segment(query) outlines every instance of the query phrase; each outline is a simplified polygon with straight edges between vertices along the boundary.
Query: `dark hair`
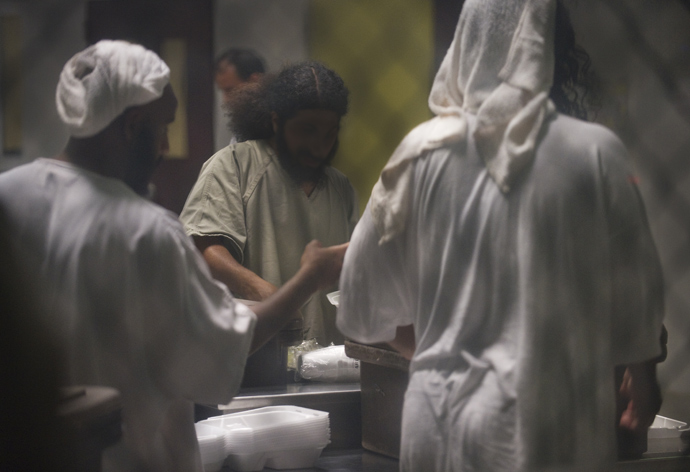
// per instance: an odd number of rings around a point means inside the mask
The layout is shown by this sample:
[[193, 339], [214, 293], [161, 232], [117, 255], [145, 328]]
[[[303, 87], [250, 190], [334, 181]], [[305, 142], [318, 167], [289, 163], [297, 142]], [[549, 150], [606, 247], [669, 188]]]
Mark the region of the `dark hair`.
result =
[[267, 139], [273, 136], [271, 113], [275, 112], [282, 123], [296, 114], [299, 110], [310, 109], [320, 109], [331, 110], [341, 117], [347, 113], [349, 93], [342, 79], [337, 73], [318, 62], [306, 62], [287, 66], [279, 74], [266, 76], [258, 83], [243, 87], [234, 94], [230, 103], [232, 131], [239, 141], [258, 139]]
[[220, 72], [225, 62], [235, 66], [238, 75], [243, 81], [247, 81], [254, 73], [264, 74], [265, 70], [264, 60], [254, 51], [250, 49], [231, 48], [223, 52], [215, 61], [215, 67], [216, 73]]
[[574, 30], [566, 7], [558, 0], [556, 6], [555, 39], [554, 37], [555, 65], [553, 83], [550, 93], [550, 97], [559, 112], [581, 119], [587, 119], [589, 110], [596, 111], [596, 78], [591, 68], [591, 61], [588, 53], [576, 43]]

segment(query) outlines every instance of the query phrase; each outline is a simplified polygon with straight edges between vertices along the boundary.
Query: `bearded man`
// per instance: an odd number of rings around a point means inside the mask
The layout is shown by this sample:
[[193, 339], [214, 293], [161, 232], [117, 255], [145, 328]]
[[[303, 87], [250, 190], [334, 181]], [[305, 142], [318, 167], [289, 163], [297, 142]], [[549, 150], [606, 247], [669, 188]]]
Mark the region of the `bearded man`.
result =
[[[261, 82], [244, 87], [235, 94], [231, 103], [233, 131], [240, 142], [225, 148], [212, 156], [204, 166], [181, 214], [181, 220], [203, 254], [215, 277], [226, 284], [233, 294], [249, 300], [264, 300], [299, 269], [299, 249], [314, 238], [326, 245], [340, 244], [348, 241], [358, 218], [358, 209], [354, 190], [346, 176], [329, 166], [337, 150], [341, 118], [348, 112], [348, 92], [341, 78], [333, 71], [319, 63], [309, 62], [288, 66], [276, 76], [265, 77]], [[305, 339], [315, 338], [321, 344], [342, 343], [343, 338], [335, 326], [335, 310], [322, 291], [314, 296], [302, 309]]]
[[247, 354], [271, 338], [309, 298], [313, 292], [336, 283], [345, 247], [323, 248], [315, 241], [305, 249], [300, 270], [274, 296], [251, 309], [235, 300], [225, 287], [212, 278], [207, 266], [175, 215], [142, 197], [157, 162], [168, 149], [167, 126], [174, 121], [177, 101], [169, 83], [170, 69], [154, 52], [128, 42], [103, 40], [74, 55], [63, 68], [56, 94], [58, 113], [71, 134], [66, 149], [53, 159], [41, 158], [0, 175], [0, 202], [7, 214], [10, 251], [20, 254], [34, 279], [44, 282], [41, 292], [51, 310], [40, 317], [53, 331], [65, 356], [64, 383], [70, 385], [101, 385], [116, 388], [122, 395], [123, 440], [103, 452], [102, 471], [203, 472], [192, 416], [193, 403], [227, 403], [238, 390]]

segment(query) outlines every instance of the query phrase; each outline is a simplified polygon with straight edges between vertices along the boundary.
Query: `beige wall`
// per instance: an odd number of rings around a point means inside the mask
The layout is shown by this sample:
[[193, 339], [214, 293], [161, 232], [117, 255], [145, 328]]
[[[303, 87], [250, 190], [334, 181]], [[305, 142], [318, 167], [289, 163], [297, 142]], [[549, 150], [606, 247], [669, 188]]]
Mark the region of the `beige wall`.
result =
[[[269, 71], [277, 71], [284, 63], [304, 60], [308, 58], [306, 31], [307, 14], [309, 2], [305, 0], [216, 0], [214, 17], [215, 55], [230, 47], [251, 48], [264, 58]], [[217, 91], [214, 115], [214, 142], [217, 150], [227, 145], [231, 138], [221, 106], [222, 100]]]
[[60, 121], [55, 108], [55, 88], [63, 65], [73, 54], [85, 46], [83, 30], [85, 0], [44, 0], [12, 1], [0, 0], [0, 15], [7, 14], [19, 15], [22, 23], [23, 66], [22, 121], [23, 143], [21, 156], [8, 156], [0, 155], [0, 171], [4, 170], [29, 161], [38, 156], [50, 156], [60, 152], [67, 139], [66, 130]]
[[430, 118], [427, 100], [433, 74], [434, 47], [433, 42], [433, 2], [429, 0], [405, 0], [403, 9], [399, 0], [315, 0], [311, 2], [308, 29], [310, 55], [331, 67], [341, 75], [350, 91], [350, 112], [343, 121], [339, 151], [333, 165], [348, 176], [356, 190], [363, 210], [381, 170], [403, 137], [416, 125]]

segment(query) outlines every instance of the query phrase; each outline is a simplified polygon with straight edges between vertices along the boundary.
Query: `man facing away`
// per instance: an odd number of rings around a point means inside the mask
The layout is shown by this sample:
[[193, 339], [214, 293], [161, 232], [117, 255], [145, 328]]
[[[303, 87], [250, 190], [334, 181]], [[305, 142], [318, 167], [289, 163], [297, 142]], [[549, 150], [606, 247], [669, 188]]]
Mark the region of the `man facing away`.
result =
[[[231, 103], [233, 129], [241, 142], [222, 149], [206, 162], [180, 216], [188, 234], [192, 235], [216, 278], [226, 284], [236, 296], [251, 300], [263, 300], [269, 296], [299, 269], [299, 248], [313, 238], [328, 246], [347, 242], [359, 216], [354, 190], [346, 176], [329, 166], [337, 150], [341, 118], [347, 113], [348, 93], [340, 76], [320, 63], [308, 62], [288, 66], [275, 76], [269, 76], [257, 84], [244, 87], [234, 95]], [[305, 339], [316, 338], [319, 344], [342, 343], [343, 338], [335, 327], [335, 310], [322, 291], [314, 295], [302, 309]]]
[[33, 263], [33, 272], [44, 281], [46, 304], [54, 310], [44, 314], [66, 356], [66, 383], [112, 386], [121, 392], [123, 401], [123, 439], [103, 453], [103, 471], [202, 471], [193, 422], [193, 403], [227, 403], [238, 389], [246, 356], [281, 328], [313, 292], [336, 282], [345, 247], [323, 248], [315, 241], [306, 248], [296, 275], [269, 299], [251, 309], [236, 301], [224, 286], [213, 279], [204, 261], [174, 215], [141, 197], [158, 160], [168, 149], [167, 127], [174, 119], [177, 102], [169, 83], [169, 68], [155, 53], [124, 41], [102, 41], [75, 55], [63, 68], [56, 94], [58, 112], [71, 133], [66, 149], [54, 159], [40, 159], [0, 175], [0, 200], [8, 215], [13, 247]]
[[[436, 117], [409, 132], [385, 167], [350, 244], [342, 273], [338, 326], [346, 336], [365, 343], [391, 342], [411, 357], [410, 376], [402, 412], [401, 471], [604, 471], [614, 469], [617, 427], [644, 434], [659, 407], [654, 360], [659, 354], [663, 299], [660, 265], [623, 144], [610, 130], [554, 111], [566, 91], [579, 90], [577, 56], [572, 49], [554, 55], [554, 48], [572, 42], [572, 30], [564, 30], [562, 5], [554, 0], [466, 0], [453, 42], [435, 79], [428, 103]], [[630, 383], [623, 382], [622, 408], [617, 411], [613, 368], [627, 365]], [[405, 336], [412, 326], [415, 337]]]
[[[231, 99], [233, 93], [246, 85], [258, 82], [263, 76], [265, 72], [265, 66], [264, 61], [257, 53], [250, 49], [231, 48], [226, 50], [216, 59], [215, 66], [215, 76], [214, 78], [216, 86], [222, 94], [222, 108], [225, 112], [230, 120], [232, 115], [230, 107]], [[237, 144], [237, 138], [233, 135], [230, 139], [230, 144]], [[228, 123], [228, 128], [231, 128], [231, 123]]]
[[265, 67], [263, 59], [253, 51], [249, 49], [232, 48], [225, 51], [216, 59], [215, 66], [215, 81], [216, 85], [223, 95], [223, 103], [227, 106], [230, 102], [231, 95], [236, 90], [246, 84], [258, 82], [265, 73]]

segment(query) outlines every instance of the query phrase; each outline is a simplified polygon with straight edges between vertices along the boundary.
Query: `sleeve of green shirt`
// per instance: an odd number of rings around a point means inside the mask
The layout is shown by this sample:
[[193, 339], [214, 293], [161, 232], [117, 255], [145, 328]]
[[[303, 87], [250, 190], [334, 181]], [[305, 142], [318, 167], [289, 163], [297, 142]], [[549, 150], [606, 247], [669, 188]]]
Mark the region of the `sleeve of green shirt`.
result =
[[226, 247], [241, 264], [247, 237], [243, 191], [247, 184], [243, 181], [236, 157], [235, 146], [228, 146], [211, 157], [203, 166], [199, 177], [188, 197], [180, 218], [188, 235], [195, 236], [218, 236], [222, 237]]
[[349, 235], [351, 236], [353, 231], [359, 220], [359, 201], [355, 190], [348, 178], [343, 174], [338, 171], [337, 173], [333, 174], [336, 189], [347, 206], [348, 221], [349, 227]]
[[350, 220], [350, 237], [353, 231], [359, 220], [359, 200], [355, 190], [352, 186], [348, 178], [347, 182], [349, 187], [349, 200], [351, 205]]

